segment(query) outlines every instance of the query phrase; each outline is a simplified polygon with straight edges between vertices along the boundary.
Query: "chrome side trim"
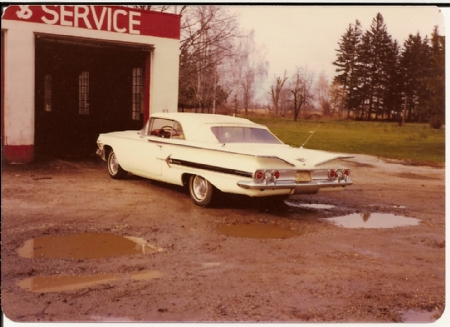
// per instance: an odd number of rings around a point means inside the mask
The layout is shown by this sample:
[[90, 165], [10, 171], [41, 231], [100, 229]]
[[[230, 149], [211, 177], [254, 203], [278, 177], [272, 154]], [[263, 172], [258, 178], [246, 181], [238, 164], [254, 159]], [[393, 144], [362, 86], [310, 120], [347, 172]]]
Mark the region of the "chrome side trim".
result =
[[239, 170], [235, 169], [231, 169], [227, 168], [204, 164], [177, 159], [171, 158], [171, 156], [170, 156], [166, 159], [166, 162], [170, 168], [172, 166], [170, 165], [175, 165], [210, 171], [221, 173], [238, 176], [251, 178], [253, 175], [253, 173]]

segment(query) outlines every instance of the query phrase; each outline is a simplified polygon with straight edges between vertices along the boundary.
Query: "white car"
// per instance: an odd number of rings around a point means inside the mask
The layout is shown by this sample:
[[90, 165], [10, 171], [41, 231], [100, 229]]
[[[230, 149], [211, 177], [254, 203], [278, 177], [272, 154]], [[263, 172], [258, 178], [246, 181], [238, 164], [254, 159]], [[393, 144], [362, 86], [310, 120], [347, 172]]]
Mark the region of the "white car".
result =
[[284, 199], [295, 193], [313, 194], [324, 188], [341, 188], [352, 184], [349, 169], [338, 165], [341, 159], [351, 158], [351, 156], [329, 152], [292, 147], [283, 143], [266, 128], [247, 119], [214, 114], [178, 113], [159, 113], [151, 116], [145, 126], [139, 131], [123, 131], [100, 134], [97, 141], [98, 147], [97, 153], [107, 164], [110, 176], [115, 179], [125, 178], [129, 172], [142, 177], [188, 187], [190, 195], [194, 203], [200, 206], [209, 206], [220, 192], [246, 195], [252, 197], [268, 197]]

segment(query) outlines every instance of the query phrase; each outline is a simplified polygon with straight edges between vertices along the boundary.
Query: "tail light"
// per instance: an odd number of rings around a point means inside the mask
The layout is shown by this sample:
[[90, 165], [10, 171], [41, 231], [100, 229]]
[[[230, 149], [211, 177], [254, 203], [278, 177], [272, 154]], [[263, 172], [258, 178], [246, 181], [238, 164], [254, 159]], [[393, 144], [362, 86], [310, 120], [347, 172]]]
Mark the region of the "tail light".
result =
[[332, 169], [328, 171], [328, 177], [331, 179], [335, 179], [337, 176], [337, 174], [335, 170]]
[[262, 180], [269, 181], [279, 179], [280, 175], [279, 171], [273, 170], [257, 170], [254, 175], [254, 179], [258, 181], [264, 181]]
[[342, 179], [346, 179], [348, 176], [349, 178], [350, 173], [349, 169], [341, 169], [333, 170], [335, 169], [331, 169], [329, 170], [328, 171], [328, 178], [331, 179], [337, 179], [341, 180]]
[[264, 172], [262, 171], [257, 171], [254, 176], [255, 176], [255, 179], [259, 181], [263, 180], [264, 176]]

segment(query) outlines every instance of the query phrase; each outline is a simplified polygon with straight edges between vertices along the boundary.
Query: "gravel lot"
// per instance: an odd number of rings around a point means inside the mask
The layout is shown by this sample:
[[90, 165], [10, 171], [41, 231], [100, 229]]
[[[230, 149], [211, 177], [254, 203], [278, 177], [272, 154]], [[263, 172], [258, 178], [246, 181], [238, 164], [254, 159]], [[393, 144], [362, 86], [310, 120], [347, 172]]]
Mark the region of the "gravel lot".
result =
[[[86, 160], [49, 160], [26, 165], [4, 165], [2, 175], [2, 266], [1, 272], [2, 310], [8, 318], [17, 322], [106, 322], [423, 322], [444, 321], [440, 318], [445, 308], [445, 169], [405, 165], [397, 161], [388, 161], [368, 156], [358, 155], [347, 161], [355, 184], [342, 191], [290, 196], [286, 208], [272, 208], [261, 202], [242, 197], [228, 196], [215, 208], [205, 209], [195, 206], [182, 188], [130, 176], [129, 180], [117, 181], [109, 178], [105, 164], [97, 158]], [[88, 257], [100, 251], [101, 245], [82, 238], [74, 242], [86, 246], [79, 257], [70, 252], [58, 257], [27, 257], [17, 252], [34, 238], [34, 250], [40, 247], [38, 240], [53, 238], [53, 250], [61, 250], [72, 236], [92, 236], [93, 232], [97, 241], [108, 236], [135, 238], [144, 251], [114, 257], [101, 252], [99, 257]], [[378, 223], [380, 228], [345, 228], [326, 220], [355, 214], [360, 223]], [[96, 283], [76, 284], [67, 281], [78, 278], [99, 278]], [[56, 289], [38, 288], [37, 283], [48, 280]], [[386, 228], [385, 217], [403, 226]], [[114, 240], [106, 247], [114, 252], [120, 243]]]

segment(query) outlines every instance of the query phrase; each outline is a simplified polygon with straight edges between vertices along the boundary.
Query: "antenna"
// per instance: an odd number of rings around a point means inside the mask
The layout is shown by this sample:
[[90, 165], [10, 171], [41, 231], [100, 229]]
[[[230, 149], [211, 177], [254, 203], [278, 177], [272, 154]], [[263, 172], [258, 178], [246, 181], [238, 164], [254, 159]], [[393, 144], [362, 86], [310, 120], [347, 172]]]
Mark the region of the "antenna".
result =
[[310, 139], [315, 133], [319, 128], [321, 125], [320, 123], [319, 126], [313, 131], [308, 132], [310, 133], [310, 134], [308, 138], [306, 140], [300, 147], [301, 148], [305, 147], [304, 146]]

